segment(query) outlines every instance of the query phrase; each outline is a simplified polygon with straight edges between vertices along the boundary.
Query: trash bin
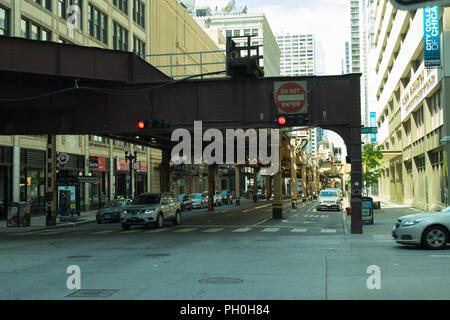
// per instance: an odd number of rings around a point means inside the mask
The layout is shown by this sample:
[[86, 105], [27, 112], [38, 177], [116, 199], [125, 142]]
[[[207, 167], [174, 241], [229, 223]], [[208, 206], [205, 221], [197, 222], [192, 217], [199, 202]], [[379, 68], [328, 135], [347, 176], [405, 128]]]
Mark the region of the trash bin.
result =
[[14, 202], [9, 204], [8, 203], [7, 216], [7, 227], [21, 227], [30, 226], [31, 219], [30, 215], [31, 209], [31, 202]]

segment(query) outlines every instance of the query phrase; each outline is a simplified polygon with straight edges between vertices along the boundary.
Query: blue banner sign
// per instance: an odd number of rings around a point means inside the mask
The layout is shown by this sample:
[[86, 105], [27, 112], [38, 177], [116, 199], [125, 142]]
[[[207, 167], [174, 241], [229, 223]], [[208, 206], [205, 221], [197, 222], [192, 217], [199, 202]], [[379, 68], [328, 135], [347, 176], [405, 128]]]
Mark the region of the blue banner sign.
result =
[[424, 61], [425, 67], [433, 67], [440, 66], [441, 63], [440, 58], [440, 44], [439, 21], [439, 6], [432, 6], [423, 8], [424, 26]]
[[[372, 127], [376, 127], [376, 112], [370, 112], [370, 126]], [[376, 142], [376, 134], [371, 134], [370, 139], [371, 142]]]

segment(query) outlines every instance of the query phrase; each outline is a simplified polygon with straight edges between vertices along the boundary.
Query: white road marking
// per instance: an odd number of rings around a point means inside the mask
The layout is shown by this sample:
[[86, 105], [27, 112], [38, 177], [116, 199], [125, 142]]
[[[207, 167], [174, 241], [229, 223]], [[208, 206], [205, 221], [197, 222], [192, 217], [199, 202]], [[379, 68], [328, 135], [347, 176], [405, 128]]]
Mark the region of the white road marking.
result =
[[115, 232], [118, 230], [104, 230], [106, 231], [101, 231], [91, 232], [88, 234], [103, 234]]
[[169, 230], [169, 228], [160, 228], [156, 229], [150, 230], [147, 232], [163, 232]]
[[203, 232], [207, 232], [210, 233], [219, 232], [225, 229], [223, 228], [210, 228], [205, 230], [201, 231]]
[[336, 229], [322, 229], [321, 232], [324, 233], [336, 233]]
[[232, 231], [233, 232], [238, 232], [242, 233], [243, 232], [247, 232], [251, 230], [252, 230], [252, 228], [248, 228], [244, 227], [245, 228], [239, 228]]
[[138, 229], [134, 230], [123, 230], [119, 233], [123, 234], [127, 234], [131, 233], [142, 232], [142, 229]]
[[182, 228], [180, 229], [174, 230], [174, 232], [181, 232], [185, 233], [186, 232], [190, 232], [199, 228]]
[[302, 233], [307, 232], [308, 229], [305, 229], [295, 228], [293, 229], [289, 232]]
[[276, 232], [280, 230], [280, 228], [264, 228], [264, 229], [260, 231], [262, 232]]

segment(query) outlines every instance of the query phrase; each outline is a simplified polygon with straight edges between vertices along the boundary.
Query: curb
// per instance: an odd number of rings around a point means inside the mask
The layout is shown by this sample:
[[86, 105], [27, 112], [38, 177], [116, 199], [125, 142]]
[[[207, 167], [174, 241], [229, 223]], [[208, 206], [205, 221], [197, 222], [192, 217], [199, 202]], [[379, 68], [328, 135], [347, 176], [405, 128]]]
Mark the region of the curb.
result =
[[74, 222], [58, 224], [54, 226], [37, 226], [35, 227], [31, 226], [31, 230], [25, 230], [29, 232], [34, 231], [45, 230], [52, 229], [56, 229], [70, 227], [75, 227], [81, 225], [87, 224], [94, 223], [97, 221], [95, 220], [88, 220], [86, 221]]

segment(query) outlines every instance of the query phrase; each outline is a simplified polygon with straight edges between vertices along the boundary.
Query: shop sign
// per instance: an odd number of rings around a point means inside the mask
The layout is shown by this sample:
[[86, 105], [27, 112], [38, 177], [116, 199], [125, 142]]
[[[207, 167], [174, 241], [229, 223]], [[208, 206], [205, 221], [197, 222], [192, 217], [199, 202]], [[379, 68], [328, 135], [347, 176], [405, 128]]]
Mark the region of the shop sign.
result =
[[401, 120], [403, 121], [422, 101], [437, 84], [441, 77], [437, 69], [425, 69], [423, 63], [412, 78], [410, 82], [405, 89], [403, 94], [401, 98]]
[[129, 165], [127, 160], [119, 160], [118, 159], [117, 164], [116, 170], [121, 171], [129, 171]]
[[139, 162], [140, 164], [139, 172], [146, 172], [148, 171], [147, 167], [147, 163], [145, 162]]
[[90, 168], [94, 171], [106, 171], [106, 158], [103, 157], [91, 156], [89, 158], [89, 168]]

